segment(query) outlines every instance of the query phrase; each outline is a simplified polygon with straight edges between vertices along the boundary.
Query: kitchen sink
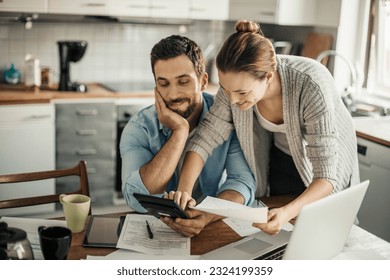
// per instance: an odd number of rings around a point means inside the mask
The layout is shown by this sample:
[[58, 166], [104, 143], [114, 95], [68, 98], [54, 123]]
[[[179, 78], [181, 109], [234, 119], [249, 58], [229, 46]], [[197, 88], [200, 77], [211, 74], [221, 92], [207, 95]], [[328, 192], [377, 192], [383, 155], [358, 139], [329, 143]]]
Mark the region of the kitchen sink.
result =
[[354, 103], [353, 105], [348, 108], [353, 118], [354, 117], [377, 117], [390, 116], [390, 109], [388, 108], [374, 105], [365, 103]]

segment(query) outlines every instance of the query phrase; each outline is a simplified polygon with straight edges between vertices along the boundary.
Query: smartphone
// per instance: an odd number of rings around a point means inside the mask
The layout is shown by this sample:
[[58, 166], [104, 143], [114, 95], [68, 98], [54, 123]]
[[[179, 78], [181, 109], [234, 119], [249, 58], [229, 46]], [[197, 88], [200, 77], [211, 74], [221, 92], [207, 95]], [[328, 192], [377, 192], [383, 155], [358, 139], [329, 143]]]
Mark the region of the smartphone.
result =
[[183, 218], [185, 219], [190, 217], [186, 214], [183, 210], [175, 201], [161, 197], [156, 197], [156, 196], [134, 193], [133, 195], [137, 200], [144, 208], [148, 210], [148, 212], [157, 218], [159, 218], [162, 216], [167, 216], [173, 218]]

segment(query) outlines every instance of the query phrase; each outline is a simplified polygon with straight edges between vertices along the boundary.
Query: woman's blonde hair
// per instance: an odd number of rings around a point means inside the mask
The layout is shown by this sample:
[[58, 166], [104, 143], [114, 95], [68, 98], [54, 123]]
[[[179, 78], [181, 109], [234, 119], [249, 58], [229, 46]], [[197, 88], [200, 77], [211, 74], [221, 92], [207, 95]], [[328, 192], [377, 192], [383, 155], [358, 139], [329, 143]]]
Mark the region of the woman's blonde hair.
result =
[[265, 38], [259, 24], [248, 20], [238, 20], [235, 25], [236, 32], [230, 35], [224, 43], [217, 56], [216, 60], [217, 68], [223, 72], [247, 72], [254, 76], [257, 79], [261, 79], [265, 78], [267, 72], [272, 72], [276, 71], [277, 62], [274, 47], [269, 39]]

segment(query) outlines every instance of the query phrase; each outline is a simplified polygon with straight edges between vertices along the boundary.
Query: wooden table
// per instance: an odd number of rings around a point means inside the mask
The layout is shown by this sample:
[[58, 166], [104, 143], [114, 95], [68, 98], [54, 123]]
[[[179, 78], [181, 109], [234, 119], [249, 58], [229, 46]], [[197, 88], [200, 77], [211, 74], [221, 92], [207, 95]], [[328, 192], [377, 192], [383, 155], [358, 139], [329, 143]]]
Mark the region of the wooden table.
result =
[[[201, 232], [201, 233], [191, 239], [191, 255], [200, 255], [216, 249], [228, 244], [243, 239], [237, 233], [221, 220], [208, 225]], [[87, 255], [100, 256], [104, 256], [115, 251], [117, 249], [111, 248], [83, 247], [82, 243], [83, 243], [85, 231], [79, 233], [73, 234], [71, 248], [68, 257], [69, 260], [74, 260], [85, 259]], [[262, 201], [270, 208], [279, 207], [294, 199], [292, 196], [279, 196], [281, 197], [263, 198]], [[103, 216], [119, 216], [131, 213], [129, 212], [125, 213], [107, 214]]]

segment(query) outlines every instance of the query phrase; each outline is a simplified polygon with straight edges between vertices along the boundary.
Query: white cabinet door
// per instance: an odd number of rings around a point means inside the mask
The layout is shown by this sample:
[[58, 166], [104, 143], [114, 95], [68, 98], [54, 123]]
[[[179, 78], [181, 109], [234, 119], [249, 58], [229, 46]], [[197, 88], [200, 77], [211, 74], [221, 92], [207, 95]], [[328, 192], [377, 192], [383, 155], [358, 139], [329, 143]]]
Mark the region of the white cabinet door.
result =
[[288, 25], [315, 25], [316, 9], [317, 2], [314, 0], [230, 0], [229, 19], [233, 20], [246, 19], [253, 20], [259, 22], [260, 24], [265, 23]]
[[230, 0], [229, 19], [234, 20], [246, 19], [251, 20], [257, 21], [261, 23], [276, 23], [277, 1], [273, 0]]
[[[0, 174], [8, 174], [48, 170], [53, 170], [55, 167], [55, 121], [54, 106], [51, 104], [43, 104], [41, 105], [8, 105], [0, 106]], [[25, 183], [11, 184], [3, 184], [0, 188], [0, 195], [1, 199], [8, 199], [17, 198], [23, 196], [30, 196], [55, 193], [55, 187], [54, 180], [44, 180]], [[50, 204], [46, 205], [15, 209], [10, 209], [0, 210], [0, 216], [5, 215], [11, 215], [41, 213], [54, 211], [54, 205]]]
[[190, 0], [190, 12], [189, 17], [192, 19], [218, 20], [227, 20], [229, 13], [229, 0], [212, 0], [214, 1], [206, 0]]
[[151, 0], [151, 7], [150, 16], [156, 18], [188, 18], [189, 16], [189, 0]]
[[150, 13], [150, 0], [110, 0], [107, 4], [107, 14], [111, 16], [125, 16], [144, 17], [148, 17]]
[[46, 13], [47, 11], [47, 0], [27, 0], [29, 1], [23, 0], [0, 0], [0, 11], [15, 12], [25, 12], [42, 13]]
[[366, 180], [370, 180], [370, 184], [357, 216], [359, 220], [359, 226], [376, 235], [390, 242], [389, 211], [390, 213], [390, 148], [359, 137], [357, 138], [358, 146], [358, 150], [360, 177], [361, 181]]
[[67, 14], [92, 15], [106, 15], [106, 8], [108, 0], [71, 0], [73, 1], [65, 0], [48, 0], [48, 13]]

